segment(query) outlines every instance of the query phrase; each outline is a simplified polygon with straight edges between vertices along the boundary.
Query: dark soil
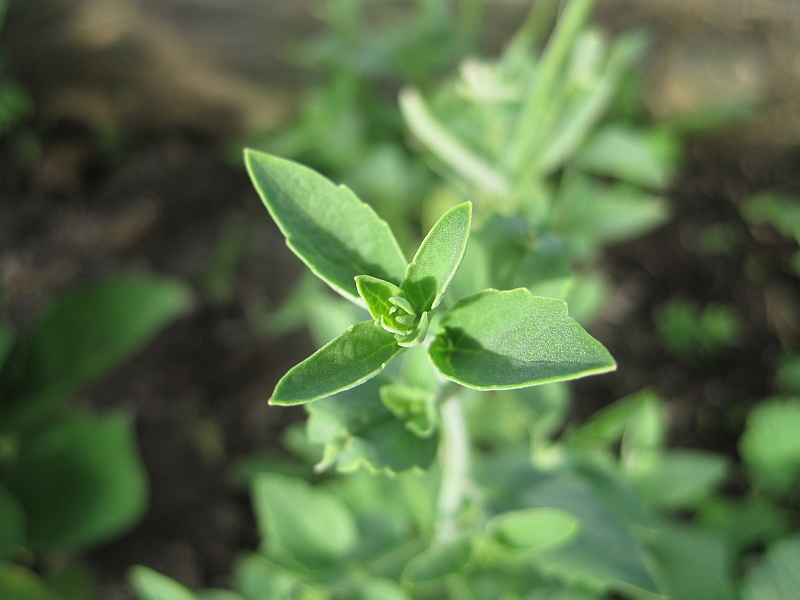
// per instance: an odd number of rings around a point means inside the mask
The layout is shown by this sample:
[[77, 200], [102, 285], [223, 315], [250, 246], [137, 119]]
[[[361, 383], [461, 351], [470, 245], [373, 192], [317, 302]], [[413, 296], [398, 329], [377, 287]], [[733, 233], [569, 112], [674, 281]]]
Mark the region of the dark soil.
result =
[[[140, 447], [151, 481], [151, 506], [144, 520], [124, 537], [91, 552], [86, 559], [103, 584], [103, 599], [128, 598], [124, 573], [133, 564], [146, 564], [193, 587], [227, 587], [233, 554], [258, 544], [246, 491], [235, 487], [231, 475], [239, 459], [260, 450], [278, 447], [280, 432], [287, 424], [303, 418], [303, 411], [267, 407], [266, 400], [279, 376], [313, 350], [303, 331], [274, 340], [258, 328], [258, 314], [280, 305], [292, 287], [300, 266], [265, 213], [243, 170], [225, 164], [215, 143], [177, 133], [140, 141], [113, 159], [99, 153], [89, 135], [78, 127], [65, 126], [45, 137], [43, 159], [28, 169], [15, 163], [8, 148], [0, 151], [0, 263], [5, 291], [4, 318], [22, 328], [61, 290], [117, 272], [132, 270], [173, 275], [193, 283], [197, 292], [193, 311], [167, 329], [143, 352], [76, 400], [103, 409], [121, 409], [135, 416]], [[669, 225], [641, 240], [611, 248], [600, 264], [617, 287], [602, 319], [592, 330], [618, 360], [618, 372], [577, 382], [574, 415], [579, 420], [620, 397], [650, 385], [669, 403], [673, 445], [709, 449], [734, 455], [746, 408], [774, 391], [771, 376], [780, 351], [797, 348], [797, 333], [788, 307], [800, 305], [799, 282], [779, 269], [792, 247], [767, 228], [749, 228], [739, 217], [735, 204], [752, 192], [772, 187], [800, 194], [800, 151], [736, 148], [710, 141], [693, 144], [671, 197], [676, 217]], [[653, 309], [674, 296], [734, 305], [748, 325], [737, 346], [713, 358], [689, 361], [669, 356], [660, 345], [651, 320]], [[202, 284], [218, 243], [234, 227], [248, 233], [229, 301], [209, 298]], [[695, 249], [697, 233], [704, 225], [729, 222], [743, 232], [742, 245], [729, 256], [703, 256]], [[770, 270], [761, 281], [744, 278], [742, 264], [756, 254]]]

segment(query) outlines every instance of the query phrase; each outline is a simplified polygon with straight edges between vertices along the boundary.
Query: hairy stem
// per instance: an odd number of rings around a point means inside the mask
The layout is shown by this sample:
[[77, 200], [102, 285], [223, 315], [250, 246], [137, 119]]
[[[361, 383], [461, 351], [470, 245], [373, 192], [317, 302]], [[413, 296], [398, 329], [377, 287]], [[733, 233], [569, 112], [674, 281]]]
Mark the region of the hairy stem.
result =
[[444, 397], [439, 406], [442, 434], [439, 450], [439, 461], [442, 474], [438, 498], [436, 532], [437, 540], [447, 540], [456, 537], [458, 530], [456, 519], [458, 512], [461, 508], [469, 485], [469, 436], [462, 407], [457, 394], [452, 392]]

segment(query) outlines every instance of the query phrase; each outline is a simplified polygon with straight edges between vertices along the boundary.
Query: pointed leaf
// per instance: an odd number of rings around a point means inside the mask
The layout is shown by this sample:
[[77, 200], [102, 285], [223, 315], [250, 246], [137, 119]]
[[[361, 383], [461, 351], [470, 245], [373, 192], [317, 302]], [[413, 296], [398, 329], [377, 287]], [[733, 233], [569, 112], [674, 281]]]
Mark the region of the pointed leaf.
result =
[[419, 312], [426, 312], [438, 306], [463, 257], [467, 243], [471, 221], [472, 204], [468, 202], [453, 208], [443, 215], [426, 236], [412, 261], [409, 265], [401, 287], [406, 297]]
[[344, 186], [337, 186], [317, 172], [295, 162], [252, 150], [245, 150], [245, 162], [252, 181], [270, 214], [286, 238], [287, 244], [310, 269], [336, 291], [357, 304], [363, 305], [354, 281], [356, 275], [369, 275], [398, 284], [402, 281], [407, 261], [387, 224], [366, 204], [360, 201], [350, 189]]
[[441, 330], [428, 350], [432, 362], [443, 376], [463, 385], [477, 389], [507, 389], [575, 378], [610, 371], [616, 367], [614, 360], [603, 346], [586, 333], [567, 313], [567, 304], [557, 300], [534, 297], [525, 288], [504, 292], [489, 290], [459, 300], [441, 321]]
[[328, 396], [354, 387], [378, 374], [393, 359], [405, 350], [397, 344], [394, 334], [387, 332], [372, 321], [365, 321], [353, 325], [345, 332], [289, 371], [278, 383], [269, 402], [273, 404], [284, 405], [300, 404]]
[[355, 278], [356, 284], [359, 294], [364, 301], [370, 314], [377, 322], [381, 322], [381, 317], [388, 317], [394, 305], [389, 298], [398, 297], [402, 294], [400, 288], [389, 282], [366, 275], [360, 275]]

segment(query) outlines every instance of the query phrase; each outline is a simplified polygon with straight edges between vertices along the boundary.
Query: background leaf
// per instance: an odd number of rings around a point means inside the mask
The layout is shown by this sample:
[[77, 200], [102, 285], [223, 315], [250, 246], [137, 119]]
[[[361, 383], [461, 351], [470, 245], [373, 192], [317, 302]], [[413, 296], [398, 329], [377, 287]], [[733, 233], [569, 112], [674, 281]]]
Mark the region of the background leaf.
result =
[[416, 583], [431, 581], [441, 578], [448, 574], [459, 571], [469, 560], [471, 553], [471, 540], [466, 537], [443, 542], [435, 543], [411, 559], [403, 572], [402, 579], [409, 582]]
[[327, 490], [313, 486], [304, 480], [277, 474], [264, 473], [257, 476], [254, 481], [252, 499], [258, 525], [268, 556], [286, 556], [309, 567], [326, 566], [347, 556], [356, 546], [358, 539], [357, 528], [352, 514], [342, 502]]
[[22, 566], [8, 562], [0, 561], [0, 597], [6, 600], [63, 600], [60, 596], [48, 588], [46, 584], [38, 575]]
[[134, 566], [131, 570], [129, 576], [129, 583], [140, 600], [197, 600], [197, 595], [178, 582], [147, 567], [141, 566]]
[[671, 598], [683, 600], [733, 600], [737, 598], [732, 579], [733, 567], [732, 557], [723, 539], [711, 533], [695, 529], [672, 527], [653, 533], [647, 545], [654, 562], [654, 570], [661, 586], [661, 591]]
[[742, 600], [793, 600], [800, 597], [800, 571], [798, 567], [800, 563], [800, 535], [772, 544], [768, 549], [761, 564], [754, 567], [746, 574], [742, 592]]
[[739, 441], [739, 451], [757, 483], [779, 492], [785, 491], [800, 474], [800, 412], [800, 398], [793, 397], [786, 399], [773, 399], [756, 406], [748, 415], [746, 428]]
[[337, 186], [314, 170], [294, 162], [252, 150], [245, 150], [245, 163], [252, 180], [270, 214], [284, 235], [289, 246], [311, 270], [338, 292], [359, 305], [364, 306], [355, 286], [354, 276], [368, 275], [397, 284], [402, 282], [407, 264], [402, 252], [388, 225], [366, 204], [360, 201], [347, 187]]
[[26, 540], [26, 522], [24, 510], [20, 501], [3, 486], [0, 484], [0, 559], [8, 557], [16, 547], [20, 547], [24, 545]]
[[270, 400], [270, 404], [287, 405], [300, 404], [328, 396], [356, 386], [378, 374], [393, 359], [405, 350], [397, 344], [395, 335], [384, 330], [369, 320], [351, 326], [348, 330], [289, 371], [278, 383]]
[[45, 316], [38, 321], [27, 335], [19, 338], [0, 378], [0, 396], [4, 397], [0, 409], [0, 423], [8, 425], [28, 423], [41, 416], [60, 400], [114, 368], [150, 341], [161, 328], [187, 309], [190, 296], [188, 288], [177, 280], [140, 276], [124, 276], [69, 293]]
[[532, 296], [526, 289], [505, 291], [489, 290], [459, 300], [441, 321], [441, 331], [431, 345], [429, 351], [432, 362], [444, 377], [476, 389], [508, 389], [568, 379], [614, 370], [615, 363], [606, 349], [583, 330], [567, 313], [567, 304], [561, 301]]
[[145, 472], [137, 451], [132, 424], [127, 417], [120, 415], [97, 417], [88, 413], [77, 413], [37, 437], [22, 443], [16, 464], [6, 475], [5, 484], [24, 506], [28, 524], [28, 544], [36, 550], [83, 548], [117, 535], [134, 523], [144, 511], [147, 500], [147, 482]]
[[495, 519], [492, 524], [496, 536], [504, 543], [512, 547], [522, 549], [541, 549], [553, 547], [565, 542], [576, 534], [580, 526], [580, 522], [571, 514], [563, 510], [551, 508], [532, 508], [523, 510], [507, 512]]

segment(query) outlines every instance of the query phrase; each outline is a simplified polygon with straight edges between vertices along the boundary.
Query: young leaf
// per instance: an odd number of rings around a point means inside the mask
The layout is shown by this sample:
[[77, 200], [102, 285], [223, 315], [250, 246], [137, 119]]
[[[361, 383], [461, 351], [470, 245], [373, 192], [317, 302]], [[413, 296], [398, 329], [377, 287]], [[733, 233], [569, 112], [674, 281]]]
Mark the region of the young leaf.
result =
[[407, 268], [405, 278], [401, 286], [406, 297], [419, 312], [426, 312], [436, 308], [440, 302], [462, 259], [466, 248], [471, 221], [472, 204], [468, 202], [453, 208], [443, 215], [430, 231], [420, 246], [414, 258]]
[[575, 378], [615, 370], [616, 364], [608, 351], [580, 327], [567, 313], [567, 305], [563, 301], [534, 297], [525, 288], [509, 291], [488, 290], [459, 300], [441, 321], [441, 329], [429, 349], [430, 360], [443, 376], [468, 387], [482, 390], [515, 388]]
[[431, 436], [435, 428], [436, 422], [436, 411], [432, 393], [426, 390], [401, 384], [391, 384], [380, 387], [380, 398], [383, 404], [399, 419], [406, 421], [406, 427], [418, 437], [427, 438]]
[[437, 448], [437, 439], [430, 434], [423, 439], [407, 426], [407, 422], [393, 414], [380, 399], [388, 381], [384, 376], [378, 376], [363, 385], [307, 405], [309, 416], [306, 427], [308, 439], [313, 443], [325, 445], [326, 455], [321, 467], [335, 464], [338, 471], [352, 472], [364, 465], [374, 470], [384, 469], [396, 473], [415, 467], [427, 469], [435, 459]]
[[304, 480], [271, 473], [258, 475], [254, 482], [252, 495], [255, 515], [267, 548], [271, 555], [287, 554], [293, 559], [307, 566], [324, 566], [343, 558], [354, 549], [358, 541], [358, 534], [354, 517], [348, 508], [335, 496], [325, 489], [315, 487]]
[[382, 316], [388, 316], [391, 309], [395, 306], [389, 299], [393, 297], [399, 297], [402, 293], [399, 287], [389, 282], [373, 277], [366, 275], [360, 275], [354, 278], [359, 295], [363, 300], [372, 317], [379, 323]]
[[357, 275], [369, 275], [398, 284], [402, 281], [407, 263], [399, 246], [387, 224], [367, 205], [362, 202], [346, 186], [338, 186], [312, 169], [291, 161], [248, 149], [245, 153], [245, 162], [252, 181], [270, 214], [286, 238], [286, 243], [309, 268], [336, 291], [359, 305], [364, 304], [358, 293], [354, 280]]
[[286, 405], [300, 404], [328, 396], [354, 387], [373, 377], [383, 370], [390, 361], [405, 350], [398, 345], [394, 334], [387, 332], [372, 321], [365, 321], [353, 325], [344, 333], [326, 345], [304, 361], [292, 368], [278, 383], [269, 404]]

